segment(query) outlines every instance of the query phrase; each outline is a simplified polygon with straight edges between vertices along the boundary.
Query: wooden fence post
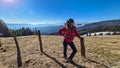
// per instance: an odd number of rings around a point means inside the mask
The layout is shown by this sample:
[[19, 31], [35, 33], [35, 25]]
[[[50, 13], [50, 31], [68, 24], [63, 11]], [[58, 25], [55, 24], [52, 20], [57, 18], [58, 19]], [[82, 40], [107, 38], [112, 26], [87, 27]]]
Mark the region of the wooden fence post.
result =
[[83, 56], [85, 58], [86, 57], [85, 52], [85, 47], [84, 42], [84, 38], [81, 38], [80, 41], [81, 45], [80, 43], [81, 47], [81, 56]]
[[16, 45], [17, 51], [17, 60], [18, 68], [22, 67], [22, 62], [20, 50], [17, 39], [15, 35], [13, 35], [14, 40]]
[[40, 48], [41, 53], [43, 53], [42, 43], [41, 34], [40, 30], [38, 30], [38, 36], [39, 40]]

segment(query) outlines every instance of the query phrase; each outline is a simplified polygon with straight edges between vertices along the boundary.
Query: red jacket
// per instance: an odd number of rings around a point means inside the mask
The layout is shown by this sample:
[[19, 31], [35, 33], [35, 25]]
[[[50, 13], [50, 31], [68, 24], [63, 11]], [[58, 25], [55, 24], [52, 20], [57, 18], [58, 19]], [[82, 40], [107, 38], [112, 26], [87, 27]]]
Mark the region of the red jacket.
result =
[[76, 29], [76, 27], [67, 29], [66, 30], [65, 26], [63, 27], [59, 30], [58, 31], [59, 34], [65, 37], [64, 38], [65, 41], [70, 43], [73, 42], [74, 35], [75, 37], [76, 35], [79, 39], [80, 37]]

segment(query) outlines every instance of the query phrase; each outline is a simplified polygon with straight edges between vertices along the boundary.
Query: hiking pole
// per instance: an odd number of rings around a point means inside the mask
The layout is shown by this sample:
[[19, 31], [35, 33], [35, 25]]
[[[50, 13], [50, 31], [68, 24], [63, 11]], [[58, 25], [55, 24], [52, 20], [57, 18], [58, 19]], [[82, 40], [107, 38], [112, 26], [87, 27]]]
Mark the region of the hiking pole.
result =
[[85, 52], [85, 50], [84, 39], [82, 36], [80, 40], [81, 52], [81, 56], [85, 58], [86, 57]]

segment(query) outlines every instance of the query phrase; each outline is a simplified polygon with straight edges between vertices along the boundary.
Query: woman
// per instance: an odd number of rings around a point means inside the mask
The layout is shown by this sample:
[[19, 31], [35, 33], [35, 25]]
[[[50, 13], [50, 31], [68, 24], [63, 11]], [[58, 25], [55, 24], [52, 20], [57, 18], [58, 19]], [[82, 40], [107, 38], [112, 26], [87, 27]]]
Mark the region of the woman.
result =
[[[72, 62], [73, 58], [77, 51], [77, 50], [73, 42], [74, 35], [75, 36], [76, 36], [80, 39], [79, 33], [78, 35], [75, 25], [74, 27], [74, 20], [72, 19], [68, 19], [70, 20], [67, 20], [64, 27], [62, 27], [59, 31], [58, 29], [58, 33], [64, 37], [63, 44], [63, 46], [64, 50], [63, 48], [64, 52], [63, 50], [64, 54], [65, 62]], [[67, 53], [66, 55], [67, 49], [67, 45], [69, 45], [73, 51], [72, 51], [71, 55], [67, 58]]]

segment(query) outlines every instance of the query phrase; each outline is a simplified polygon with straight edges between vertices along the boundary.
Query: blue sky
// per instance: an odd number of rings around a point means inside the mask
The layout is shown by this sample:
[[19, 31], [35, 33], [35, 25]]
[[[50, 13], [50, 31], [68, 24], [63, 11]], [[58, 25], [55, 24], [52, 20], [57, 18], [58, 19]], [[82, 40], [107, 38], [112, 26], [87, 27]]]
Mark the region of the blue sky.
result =
[[49, 24], [60, 23], [65, 22], [68, 18], [72, 18], [77, 22], [93, 22], [105, 20], [118, 19], [120, 19], [120, 0], [0, 0], [0, 19], [2, 19], [7, 23], [37, 23], [44, 24], [42, 23]]

